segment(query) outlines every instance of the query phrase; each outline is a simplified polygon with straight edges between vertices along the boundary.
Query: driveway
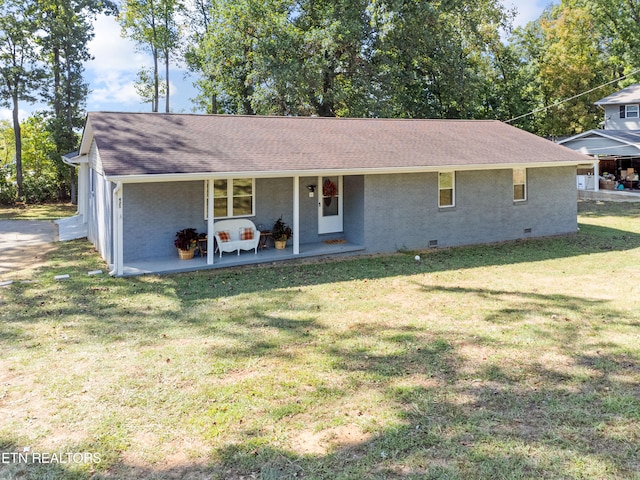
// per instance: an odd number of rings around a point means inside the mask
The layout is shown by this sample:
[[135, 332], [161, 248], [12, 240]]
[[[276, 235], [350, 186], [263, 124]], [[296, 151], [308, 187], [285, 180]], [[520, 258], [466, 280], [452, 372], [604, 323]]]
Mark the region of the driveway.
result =
[[57, 227], [52, 221], [18, 220], [0, 220], [0, 278], [12, 272], [35, 267], [42, 263], [46, 254], [54, 248], [54, 243], [57, 239]]

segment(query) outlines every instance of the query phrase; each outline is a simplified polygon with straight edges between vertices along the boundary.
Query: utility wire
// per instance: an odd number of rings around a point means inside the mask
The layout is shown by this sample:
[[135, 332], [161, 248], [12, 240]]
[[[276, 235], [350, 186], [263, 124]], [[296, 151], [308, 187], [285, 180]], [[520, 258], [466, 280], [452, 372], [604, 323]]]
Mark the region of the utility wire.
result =
[[551, 105], [545, 107], [541, 107], [530, 112], [513, 118], [504, 122], [505, 123], [510, 123], [516, 120], [532, 115], [541, 111], [545, 111], [582, 96], [592, 92], [616, 82], [620, 81], [639, 72], [640, 72], [640, 68], [630, 73], [606, 83], [571, 97], [557, 102]]

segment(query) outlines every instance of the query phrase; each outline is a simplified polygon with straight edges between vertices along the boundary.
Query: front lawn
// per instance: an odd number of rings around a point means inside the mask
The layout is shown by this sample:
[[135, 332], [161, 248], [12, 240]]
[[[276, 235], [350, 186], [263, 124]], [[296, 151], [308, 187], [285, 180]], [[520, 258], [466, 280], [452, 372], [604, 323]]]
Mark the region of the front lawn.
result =
[[[640, 463], [640, 204], [603, 204], [580, 203], [580, 232], [574, 236], [426, 252], [415, 262], [413, 252], [382, 256], [121, 279], [87, 275], [88, 270], [107, 269], [84, 240], [61, 244], [31, 281], [0, 288], [0, 459], [0, 478], [184, 478], [337, 479], [638, 478]], [[68, 462], [42, 462], [42, 454], [78, 454]], [[71, 278], [57, 282], [53, 276], [68, 272]], [[25, 462], [16, 457], [27, 449]]]
[[0, 205], [0, 220], [54, 220], [74, 215], [77, 209], [77, 205], [67, 204], [19, 204], [11, 206]]

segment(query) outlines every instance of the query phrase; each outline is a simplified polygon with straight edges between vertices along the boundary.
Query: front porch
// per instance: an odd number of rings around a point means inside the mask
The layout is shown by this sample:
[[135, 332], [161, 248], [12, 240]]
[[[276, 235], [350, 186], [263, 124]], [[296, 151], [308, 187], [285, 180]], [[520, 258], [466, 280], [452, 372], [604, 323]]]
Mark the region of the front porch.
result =
[[300, 254], [293, 254], [293, 247], [289, 246], [283, 250], [278, 250], [274, 248], [260, 249], [256, 255], [253, 251], [242, 251], [240, 255], [233, 253], [224, 253], [221, 259], [216, 253], [213, 264], [209, 265], [206, 257], [195, 256], [192, 260], [180, 260], [177, 255], [169, 257], [132, 261], [124, 264], [123, 276], [133, 276], [149, 274], [159, 274], [189, 272], [190, 271], [222, 268], [255, 264], [260, 264], [304, 258], [330, 256], [360, 252], [365, 250], [364, 246], [347, 242], [343, 243], [317, 243], [300, 245]]

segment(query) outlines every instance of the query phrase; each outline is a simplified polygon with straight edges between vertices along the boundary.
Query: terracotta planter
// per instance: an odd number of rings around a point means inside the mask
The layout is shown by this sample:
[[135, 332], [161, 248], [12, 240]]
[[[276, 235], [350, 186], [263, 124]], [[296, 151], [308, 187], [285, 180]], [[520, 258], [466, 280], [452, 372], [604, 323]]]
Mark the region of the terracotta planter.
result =
[[287, 240], [274, 240], [275, 248], [278, 249], [285, 249], [286, 247]]
[[194, 257], [195, 248], [192, 248], [188, 250], [184, 250], [178, 249], [179, 258], [182, 260], [186, 260], [191, 259]]

